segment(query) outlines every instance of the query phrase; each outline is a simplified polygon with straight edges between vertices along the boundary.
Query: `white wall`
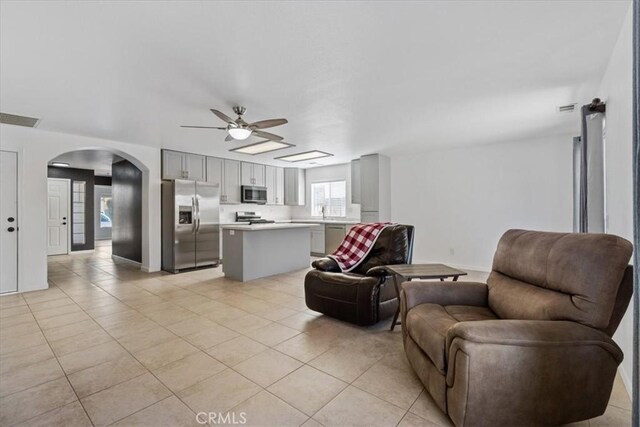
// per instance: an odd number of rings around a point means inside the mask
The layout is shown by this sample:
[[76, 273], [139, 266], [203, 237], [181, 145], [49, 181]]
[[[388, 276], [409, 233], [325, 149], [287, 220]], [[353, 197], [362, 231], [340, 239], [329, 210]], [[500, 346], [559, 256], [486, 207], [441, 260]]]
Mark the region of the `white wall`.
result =
[[351, 204], [351, 168], [350, 163], [311, 168], [306, 170], [306, 191], [305, 206], [293, 207], [291, 213], [294, 219], [308, 218], [311, 214], [311, 183], [345, 180], [347, 189], [346, 217], [349, 219], [360, 220], [360, 204]]
[[[632, 145], [632, 10], [630, 6], [624, 23], [597, 94], [606, 104], [606, 200], [608, 223], [607, 232], [621, 236], [631, 241], [633, 240]], [[630, 306], [618, 329], [614, 338], [622, 349], [625, 355], [620, 371], [627, 390], [631, 393], [632, 357], [633, 346], [632, 335], [632, 307]]]
[[19, 279], [18, 288], [20, 292], [47, 288], [47, 240], [46, 236], [47, 202], [47, 163], [53, 158], [65, 152], [82, 149], [104, 149], [112, 151], [132, 161], [143, 173], [143, 269], [150, 271], [158, 271], [161, 265], [160, 222], [160, 151], [155, 148], [139, 145], [7, 125], [0, 125], [0, 149], [18, 152], [19, 172], [18, 171], [19, 203], [18, 224], [20, 228], [19, 237]]
[[416, 225], [413, 262], [441, 262], [469, 269], [489, 271], [499, 237], [509, 228], [519, 228], [552, 231], [572, 231], [572, 135], [563, 135], [550, 138], [435, 151], [412, 155], [391, 157], [391, 183], [392, 221]]

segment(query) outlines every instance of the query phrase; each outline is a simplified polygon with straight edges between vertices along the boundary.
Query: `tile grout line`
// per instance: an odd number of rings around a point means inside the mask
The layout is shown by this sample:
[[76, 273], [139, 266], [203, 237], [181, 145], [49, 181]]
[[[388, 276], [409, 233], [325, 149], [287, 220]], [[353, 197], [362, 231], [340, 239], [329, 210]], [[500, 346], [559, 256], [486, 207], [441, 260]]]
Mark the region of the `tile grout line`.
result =
[[[59, 367], [62, 372], [65, 379], [68, 385], [71, 389], [76, 397], [76, 401], [80, 404], [87, 418], [92, 425], [95, 426], [88, 413], [86, 409], [82, 403], [75, 389], [69, 380], [66, 372], [60, 363], [59, 359], [52, 347], [48, 339], [44, 333], [37, 318], [34, 317], [36, 322], [43, 336]], [[32, 315], [34, 315], [29, 304], [27, 303], [28, 307]], [[29, 419], [32, 419], [43, 414], [39, 414]], [[63, 405], [54, 409], [57, 409], [67, 405]], [[63, 293], [65, 292], [60, 289]]]

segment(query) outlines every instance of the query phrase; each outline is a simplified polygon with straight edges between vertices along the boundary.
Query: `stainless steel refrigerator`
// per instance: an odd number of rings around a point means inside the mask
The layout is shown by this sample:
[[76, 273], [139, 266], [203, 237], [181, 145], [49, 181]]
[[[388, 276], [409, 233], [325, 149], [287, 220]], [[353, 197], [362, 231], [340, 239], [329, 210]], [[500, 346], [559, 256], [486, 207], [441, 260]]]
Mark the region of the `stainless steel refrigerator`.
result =
[[162, 181], [162, 266], [163, 270], [174, 273], [187, 269], [218, 265], [220, 258], [220, 248], [219, 199], [220, 189], [218, 184], [185, 180]]

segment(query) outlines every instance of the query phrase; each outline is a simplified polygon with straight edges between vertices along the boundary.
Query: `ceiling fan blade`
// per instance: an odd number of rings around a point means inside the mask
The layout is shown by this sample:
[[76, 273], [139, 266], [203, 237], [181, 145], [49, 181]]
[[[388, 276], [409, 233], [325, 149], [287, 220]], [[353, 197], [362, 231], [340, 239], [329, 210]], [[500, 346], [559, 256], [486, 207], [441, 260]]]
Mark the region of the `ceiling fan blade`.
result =
[[226, 122], [237, 126], [237, 123], [232, 119], [230, 117], [219, 111], [214, 109], [209, 110], [221, 119]]
[[231, 135], [227, 135], [226, 139], [225, 137], [225, 142], [229, 142], [234, 141], [234, 139]]
[[259, 137], [260, 137], [273, 141], [282, 141], [284, 138], [280, 136], [270, 133], [258, 130], [254, 130], [252, 134], [253, 135]]
[[281, 119], [274, 119], [264, 120], [252, 123], [248, 125], [250, 128], [255, 129], [264, 129], [278, 126], [283, 125], [288, 123], [288, 120], [283, 118], [279, 118]]
[[179, 127], [186, 128], [190, 128], [207, 129], [211, 129], [226, 130], [226, 127], [218, 127], [200, 126], [196, 126], [182, 125]]

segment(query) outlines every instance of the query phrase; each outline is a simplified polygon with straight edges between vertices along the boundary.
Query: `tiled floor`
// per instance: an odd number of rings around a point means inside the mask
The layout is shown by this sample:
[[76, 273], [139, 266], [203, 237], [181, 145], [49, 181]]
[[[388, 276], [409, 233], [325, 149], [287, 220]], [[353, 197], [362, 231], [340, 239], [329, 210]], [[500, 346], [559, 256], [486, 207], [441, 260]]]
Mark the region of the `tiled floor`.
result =
[[[51, 257], [49, 264], [50, 290], [0, 297], [0, 425], [57, 426], [107, 425], [196, 426], [196, 412], [231, 414], [238, 423], [243, 412], [248, 425], [280, 426], [295, 425], [316, 426], [372, 425], [389, 426], [447, 426], [451, 423], [435, 406], [410, 369], [403, 352], [399, 328], [389, 333], [387, 321], [371, 328], [362, 328], [336, 321], [306, 309], [302, 287], [304, 271], [243, 283], [226, 280], [218, 268], [175, 275], [147, 274], [125, 264], [113, 264], [109, 246], [100, 245], [93, 254]], [[582, 425], [630, 425], [630, 401], [618, 379], [607, 414]]]

